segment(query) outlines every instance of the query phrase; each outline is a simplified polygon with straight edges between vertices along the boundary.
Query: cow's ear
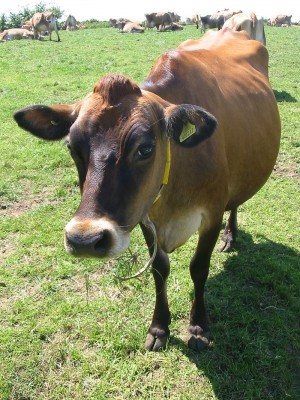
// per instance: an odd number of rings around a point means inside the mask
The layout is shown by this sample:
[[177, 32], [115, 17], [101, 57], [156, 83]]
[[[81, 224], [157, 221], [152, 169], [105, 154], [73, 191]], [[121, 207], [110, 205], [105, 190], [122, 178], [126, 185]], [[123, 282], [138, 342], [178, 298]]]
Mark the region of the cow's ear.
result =
[[69, 133], [69, 129], [78, 116], [79, 104], [77, 103], [73, 105], [51, 105], [53, 106], [36, 105], [24, 108], [15, 112], [13, 116], [19, 126], [25, 130], [29, 131], [34, 135], [43, 139], [50, 140], [57, 140], [63, 138]]
[[214, 116], [200, 107], [188, 104], [183, 104], [176, 106], [171, 106], [166, 109], [167, 131], [168, 136], [173, 138], [174, 141], [183, 146], [188, 147], [192, 147], [198, 144], [212, 135], [217, 126], [217, 121]]

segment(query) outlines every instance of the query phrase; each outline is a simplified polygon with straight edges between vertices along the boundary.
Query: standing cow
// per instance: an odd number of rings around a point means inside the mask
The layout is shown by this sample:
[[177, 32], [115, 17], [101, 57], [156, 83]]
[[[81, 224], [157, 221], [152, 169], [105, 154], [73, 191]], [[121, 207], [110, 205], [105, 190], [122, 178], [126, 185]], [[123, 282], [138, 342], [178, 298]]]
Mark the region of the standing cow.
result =
[[65, 247], [73, 256], [115, 257], [128, 248], [131, 230], [139, 223], [152, 256], [156, 295], [155, 310], [146, 340], [146, 349], [158, 350], [166, 345], [169, 335], [170, 314], [167, 297], [167, 280], [170, 268], [167, 254], [184, 244], [198, 230], [199, 241], [190, 265], [190, 272], [194, 285], [194, 299], [191, 311], [188, 345], [196, 351], [208, 345], [209, 333], [204, 301], [204, 289], [209, 270], [211, 255], [218, 238], [225, 210], [231, 211], [220, 245], [224, 251], [230, 249], [237, 237], [237, 209], [263, 186], [272, 172], [278, 154], [280, 138], [280, 120], [276, 100], [268, 79], [268, 51], [259, 41], [250, 40], [246, 32], [210, 31], [199, 40], [187, 40], [176, 49], [164, 53], [157, 61], [140, 87], [126, 76], [111, 74], [100, 79], [85, 98], [73, 104], [35, 105], [18, 111], [13, 115], [20, 127], [43, 139], [58, 140], [68, 136], [68, 146], [77, 167], [81, 191], [81, 203], [65, 230]]
[[68, 15], [68, 16], [65, 22], [64, 27], [67, 31], [78, 30], [79, 26], [79, 25], [76, 19], [73, 15]]
[[277, 15], [275, 18], [275, 26], [291, 26], [291, 21], [292, 15]]
[[224, 24], [225, 20], [225, 19], [224, 15], [220, 13], [215, 13], [217, 14], [210, 15], [200, 16], [201, 26], [201, 31], [204, 32], [208, 29], [211, 29], [216, 28], [219, 30], [221, 29]]
[[164, 29], [166, 25], [171, 25], [173, 21], [172, 20], [171, 15], [168, 13], [162, 13], [158, 12], [158, 13], [145, 14], [146, 20], [146, 26], [150, 28], [155, 27], [159, 30], [161, 26], [161, 29]]
[[59, 33], [58, 32], [57, 21], [55, 16], [52, 12], [48, 11], [48, 12], [35, 13], [32, 18], [31, 20], [33, 28], [34, 36], [35, 39], [41, 39], [41, 33], [44, 31], [48, 31], [50, 40], [52, 40], [52, 31], [55, 31], [57, 35], [58, 41], [60, 41]]
[[[226, 21], [234, 15], [238, 13], [241, 13], [243, 11], [236, 11], [238, 12], [233, 11], [229, 11], [229, 9], [225, 9], [223, 10], [218, 12], [212, 15], [200, 16], [201, 33], [206, 31], [206, 29], [211, 29], [216, 28], [219, 30], [222, 28], [225, 22]], [[198, 23], [197, 25], [196, 23], [197, 27], [198, 29]]]

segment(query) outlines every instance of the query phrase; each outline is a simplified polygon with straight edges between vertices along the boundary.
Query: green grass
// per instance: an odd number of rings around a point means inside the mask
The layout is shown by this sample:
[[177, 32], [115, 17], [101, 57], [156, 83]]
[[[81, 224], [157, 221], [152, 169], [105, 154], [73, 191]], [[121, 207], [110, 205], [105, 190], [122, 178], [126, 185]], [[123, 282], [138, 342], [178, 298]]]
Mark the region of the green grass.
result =
[[[61, 33], [61, 43], [45, 41], [19, 41], [2, 43], [0, 47], [0, 136], [0, 219], [1, 261], [0, 274], [0, 400], [113, 399], [164, 399], [227, 400], [296, 399], [300, 398], [299, 305], [299, 159], [300, 129], [299, 50], [300, 28], [266, 28], [267, 44], [270, 54], [270, 79], [278, 101], [282, 122], [281, 149], [274, 173], [260, 192], [240, 208], [238, 244], [236, 250], [228, 254], [213, 253], [211, 271], [205, 290], [213, 341], [208, 351], [197, 354], [187, 348], [185, 337], [192, 297], [192, 286], [187, 267], [196, 243], [196, 236], [171, 255], [171, 273], [169, 281], [169, 296], [172, 315], [171, 338], [166, 352], [151, 353], [144, 350], [144, 341], [154, 308], [154, 287], [150, 272], [146, 272], [140, 279], [120, 283], [117, 275], [127, 275], [131, 270], [129, 254], [106, 264], [95, 260], [78, 260], [67, 255], [63, 247], [63, 230], [79, 203], [76, 170], [63, 143], [46, 143], [31, 136], [17, 127], [12, 118], [14, 111], [29, 104], [74, 103], [89, 92], [98, 78], [112, 72], [126, 74], [140, 84], [159, 54], [188, 38], [196, 38], [200, 33], [193, 27], [187, 27], [182, 32], [170, 33], [147, 32], [143, 35], [123, 35], [112, 29], [96, 29]], [[147, 249], [136, 227], [131, 247], [133, 253], [138, 253], [140, 266], [147, 258]]]

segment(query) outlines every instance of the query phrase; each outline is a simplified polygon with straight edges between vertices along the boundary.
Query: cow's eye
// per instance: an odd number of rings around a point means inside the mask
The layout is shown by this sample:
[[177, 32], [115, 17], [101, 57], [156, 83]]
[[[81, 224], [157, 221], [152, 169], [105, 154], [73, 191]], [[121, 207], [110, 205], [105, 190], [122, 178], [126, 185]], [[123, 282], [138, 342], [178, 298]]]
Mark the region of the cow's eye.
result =
[[152, 154], [155, 148], [155, 145], [151, 143], [152, 144], [144, 144], [139, 146], [138, 149], [138, 157], [141, 159], [145, 159], [149, 158]]

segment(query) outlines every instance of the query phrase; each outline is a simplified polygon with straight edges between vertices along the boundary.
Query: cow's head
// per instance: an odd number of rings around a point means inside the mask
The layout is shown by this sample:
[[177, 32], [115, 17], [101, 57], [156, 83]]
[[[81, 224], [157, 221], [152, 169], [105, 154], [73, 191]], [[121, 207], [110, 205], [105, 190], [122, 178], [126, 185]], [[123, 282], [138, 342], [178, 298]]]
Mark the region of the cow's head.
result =
[[[165, 169], [168, 139], [180, 146], [194, 146], [212, 134], [216, 126], [215, 118], [201, 108], [193, 105], [175, 105], [168, 103], [153, 93], [143, 91], [133, 82], [127, 78], [119, 75], [108, 75], [95, 84], [94, 90], [81, 101], [72, 105], [32, 106], [18, 111], [13, 115], [19, 126], [37, 136], [47, 140], [57, 140], [67, 136], [67, 143], [78, 171], [81, 193], [81, 202], [72, 219], [65, 228], [65, 247], [71, 254], [81, 256], [110, 257], [116, 256], [129, 246], [129, 233], [146, 215], [160, 189]], [[186, 131], [189, 137], [185, 139]]]

